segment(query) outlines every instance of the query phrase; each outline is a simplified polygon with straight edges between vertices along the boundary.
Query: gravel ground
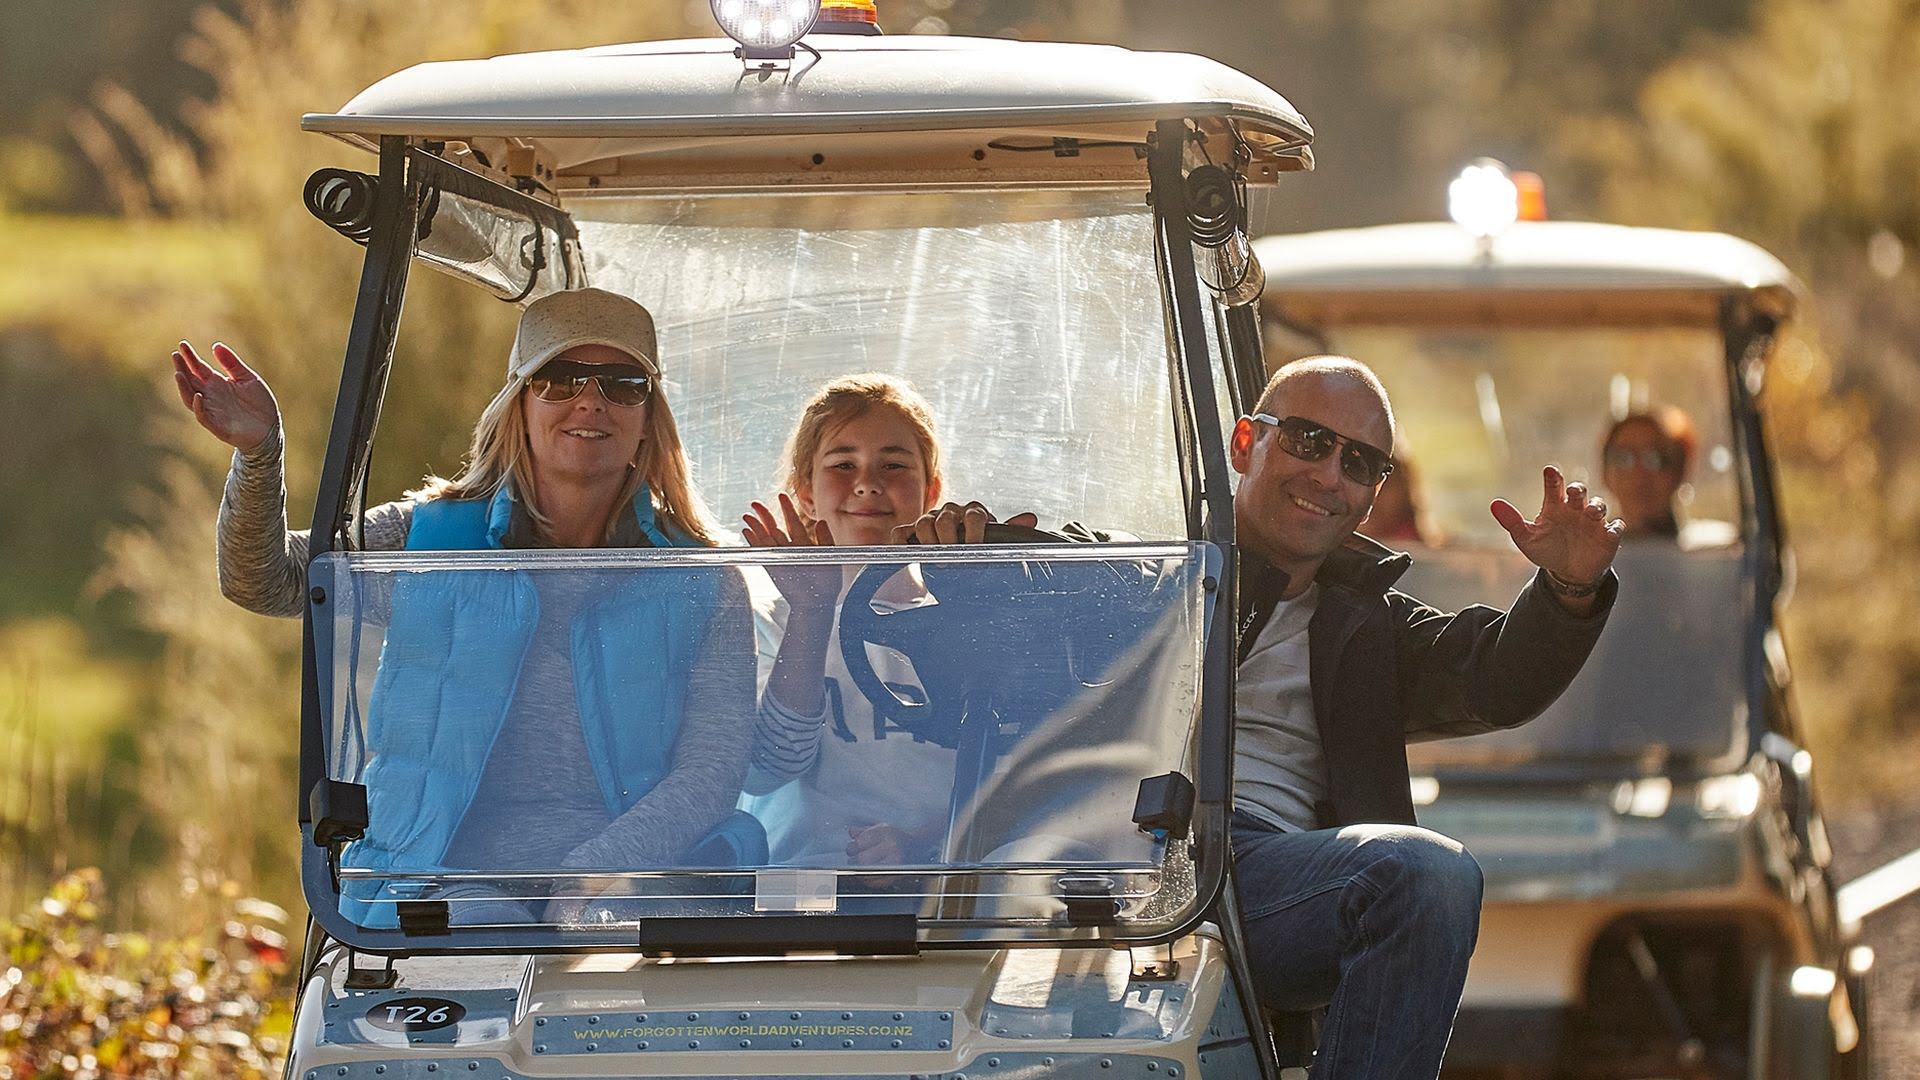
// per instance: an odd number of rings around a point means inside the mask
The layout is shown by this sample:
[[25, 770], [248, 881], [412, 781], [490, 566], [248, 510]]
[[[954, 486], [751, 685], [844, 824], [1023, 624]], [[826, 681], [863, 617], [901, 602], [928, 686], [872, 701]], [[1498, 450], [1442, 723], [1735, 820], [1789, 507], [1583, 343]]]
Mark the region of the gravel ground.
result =
[[[1863, 942], [1875, 949], [1876, 959], [1869, 982], [1870, 1020], [1874, 1041], [1875, 1077], [1879, 1080], [1920, 1080], [1920, 893], [1868, 917], [1863, 924]], [[1920, 846], [1920, 796], [1903, 800], [1852, 807], [1829, 817], [1828, 825], [1834, 849], [1835, 880], [1844, 884]]]

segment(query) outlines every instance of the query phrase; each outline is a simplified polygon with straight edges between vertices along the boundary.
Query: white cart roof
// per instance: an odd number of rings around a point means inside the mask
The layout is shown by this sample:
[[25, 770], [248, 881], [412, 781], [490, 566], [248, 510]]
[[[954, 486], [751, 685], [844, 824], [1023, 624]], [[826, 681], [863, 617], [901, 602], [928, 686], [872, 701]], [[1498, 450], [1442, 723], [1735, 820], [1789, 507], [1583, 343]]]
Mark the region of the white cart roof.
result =
[[1361, 322], [1522, 324], [1565, 321], [1708, 324], [1718, 319], [1720, 301], [1729, 294], [1748, 292], [1763, 309], [1783, 317], [1790, 313], [1799, 284], [1780, 261], [1756, 245], [1725, 234], [1572, 222], [1518, 222], [1490, 241], [1482, 241], [1455, 224], [1442, 222], [1398, 225], [1263, 237], [1254, 243], [1268, 280], [1264, 299], [1293, 317], [1319, 325]]
[[[1134, 150], [1157, 120], [1190, 118], [1221, 137], [1216, 155], [1230, 156], [1235, 136], [1253, 153], [1250, 182], [1271, 182], [1279, 172], [1311, 168], [1310, 125], [1281, 95], [1243, 73], [1202, 57], [1089, 45], [923, 36], [879, 37], [813, 35], [787, 71], [746, 70], [726, 38], [678, 40], [423, 64], [382, 79], [334, 113], [307, 115], [302, 126], [369, 145], [380, 135], [403, 135], [484, 145], [514, 138], [539, 148], [564, 188], [572, 178], [649, 172], [632, 166], [654, 155], [676, 173], [833, 170], [870, 174], [895, 166], [990, 170], [1042, 164], [1061, 175], [1116, 169], [1145, 176]], [[1083, 145], [1056, 154], [1054, 139], [1079, 139]], [[744, 150], [742, 136], [757, 137], [757, 150]]]

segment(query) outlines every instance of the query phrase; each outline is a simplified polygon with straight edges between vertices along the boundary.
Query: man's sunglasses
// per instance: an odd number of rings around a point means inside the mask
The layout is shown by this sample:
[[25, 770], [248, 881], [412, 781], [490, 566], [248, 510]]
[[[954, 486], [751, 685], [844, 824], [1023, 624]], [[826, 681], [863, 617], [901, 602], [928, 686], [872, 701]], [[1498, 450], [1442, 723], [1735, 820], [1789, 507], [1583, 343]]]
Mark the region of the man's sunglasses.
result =
[[1311, 462], [1323, 460], [1337, 447], [1341, 448], [1340, 468], [1345, 477], [1362, 486], [1374, 487], [1393, 471], [1394, 463], [1388, 453], [1376, 447], [1340, 434], [1320, 423], [1294, 416], [1278, 419], [1266, 413], [1255, 413], [1250, 419], [1275, 427], [1281, 447], [1296, 458]]
[[637, 367], [629, 365], [593, 365], [559, 359], [544, 366], [528, 378], [528, 385], [534, 395], [545, 402], [558, 403], [572, 401], [583, 392], [588, 382], [597, 382], [600, 395], [610, 406], [635, 407], [645, 404], [652, 397], [653, 383], [651, 376]]

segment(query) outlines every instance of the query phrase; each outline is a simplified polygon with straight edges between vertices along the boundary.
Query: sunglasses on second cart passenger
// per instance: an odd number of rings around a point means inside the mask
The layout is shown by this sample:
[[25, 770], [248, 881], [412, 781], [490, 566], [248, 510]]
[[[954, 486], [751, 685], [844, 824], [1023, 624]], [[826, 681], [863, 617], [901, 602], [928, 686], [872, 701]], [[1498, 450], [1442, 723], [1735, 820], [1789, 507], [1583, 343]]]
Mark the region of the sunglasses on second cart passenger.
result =
[[1293, 457], [1314, 463], [1325, 458], [1337, 448], [1341, 451], [1339, 463], [1341, 472], [1356, 484], [1372, 487], [1384, 480], [1395, 468], [1391, 455], [1379, 448], [1343, 435], [1320, 423], [1295, 416], [1277, 418], [1265, 413], [1255, 413], [1249, 419], [1275, 427], [1282, 448]]

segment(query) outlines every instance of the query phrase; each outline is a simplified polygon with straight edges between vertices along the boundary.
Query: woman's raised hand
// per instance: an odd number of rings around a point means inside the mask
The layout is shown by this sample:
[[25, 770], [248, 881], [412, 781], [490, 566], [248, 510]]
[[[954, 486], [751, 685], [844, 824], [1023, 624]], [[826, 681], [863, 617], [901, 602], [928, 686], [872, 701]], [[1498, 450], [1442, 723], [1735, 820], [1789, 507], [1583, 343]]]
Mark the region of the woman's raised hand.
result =
[[211, 349], [222, 371], [217, 371], [202, 360], [188, 342], [182, 341], [172, 355], [176, 385], [184, 403], [202, 426], [229, 445], [245, 453], [259, 447], [273, 434], [279, 422], [277, 403], [268, 385], [227, 346], [216, 342]]
[[[779, 497], [780, 515], [777, 519], [772, 509], [758, 501], [751, 503], [751, 512], [743, 516], [745, 541], [753, 547], [793, 547], [832, 546], [835, 542], [825, 521], [808, 521], [800, 512], [790, 495], [783, 492]], [[778, 564], [766, 566], [767, 572], [794, 611], [828, 611], [838, 596], [843, 580], [840, 567], [829, 564]]]

